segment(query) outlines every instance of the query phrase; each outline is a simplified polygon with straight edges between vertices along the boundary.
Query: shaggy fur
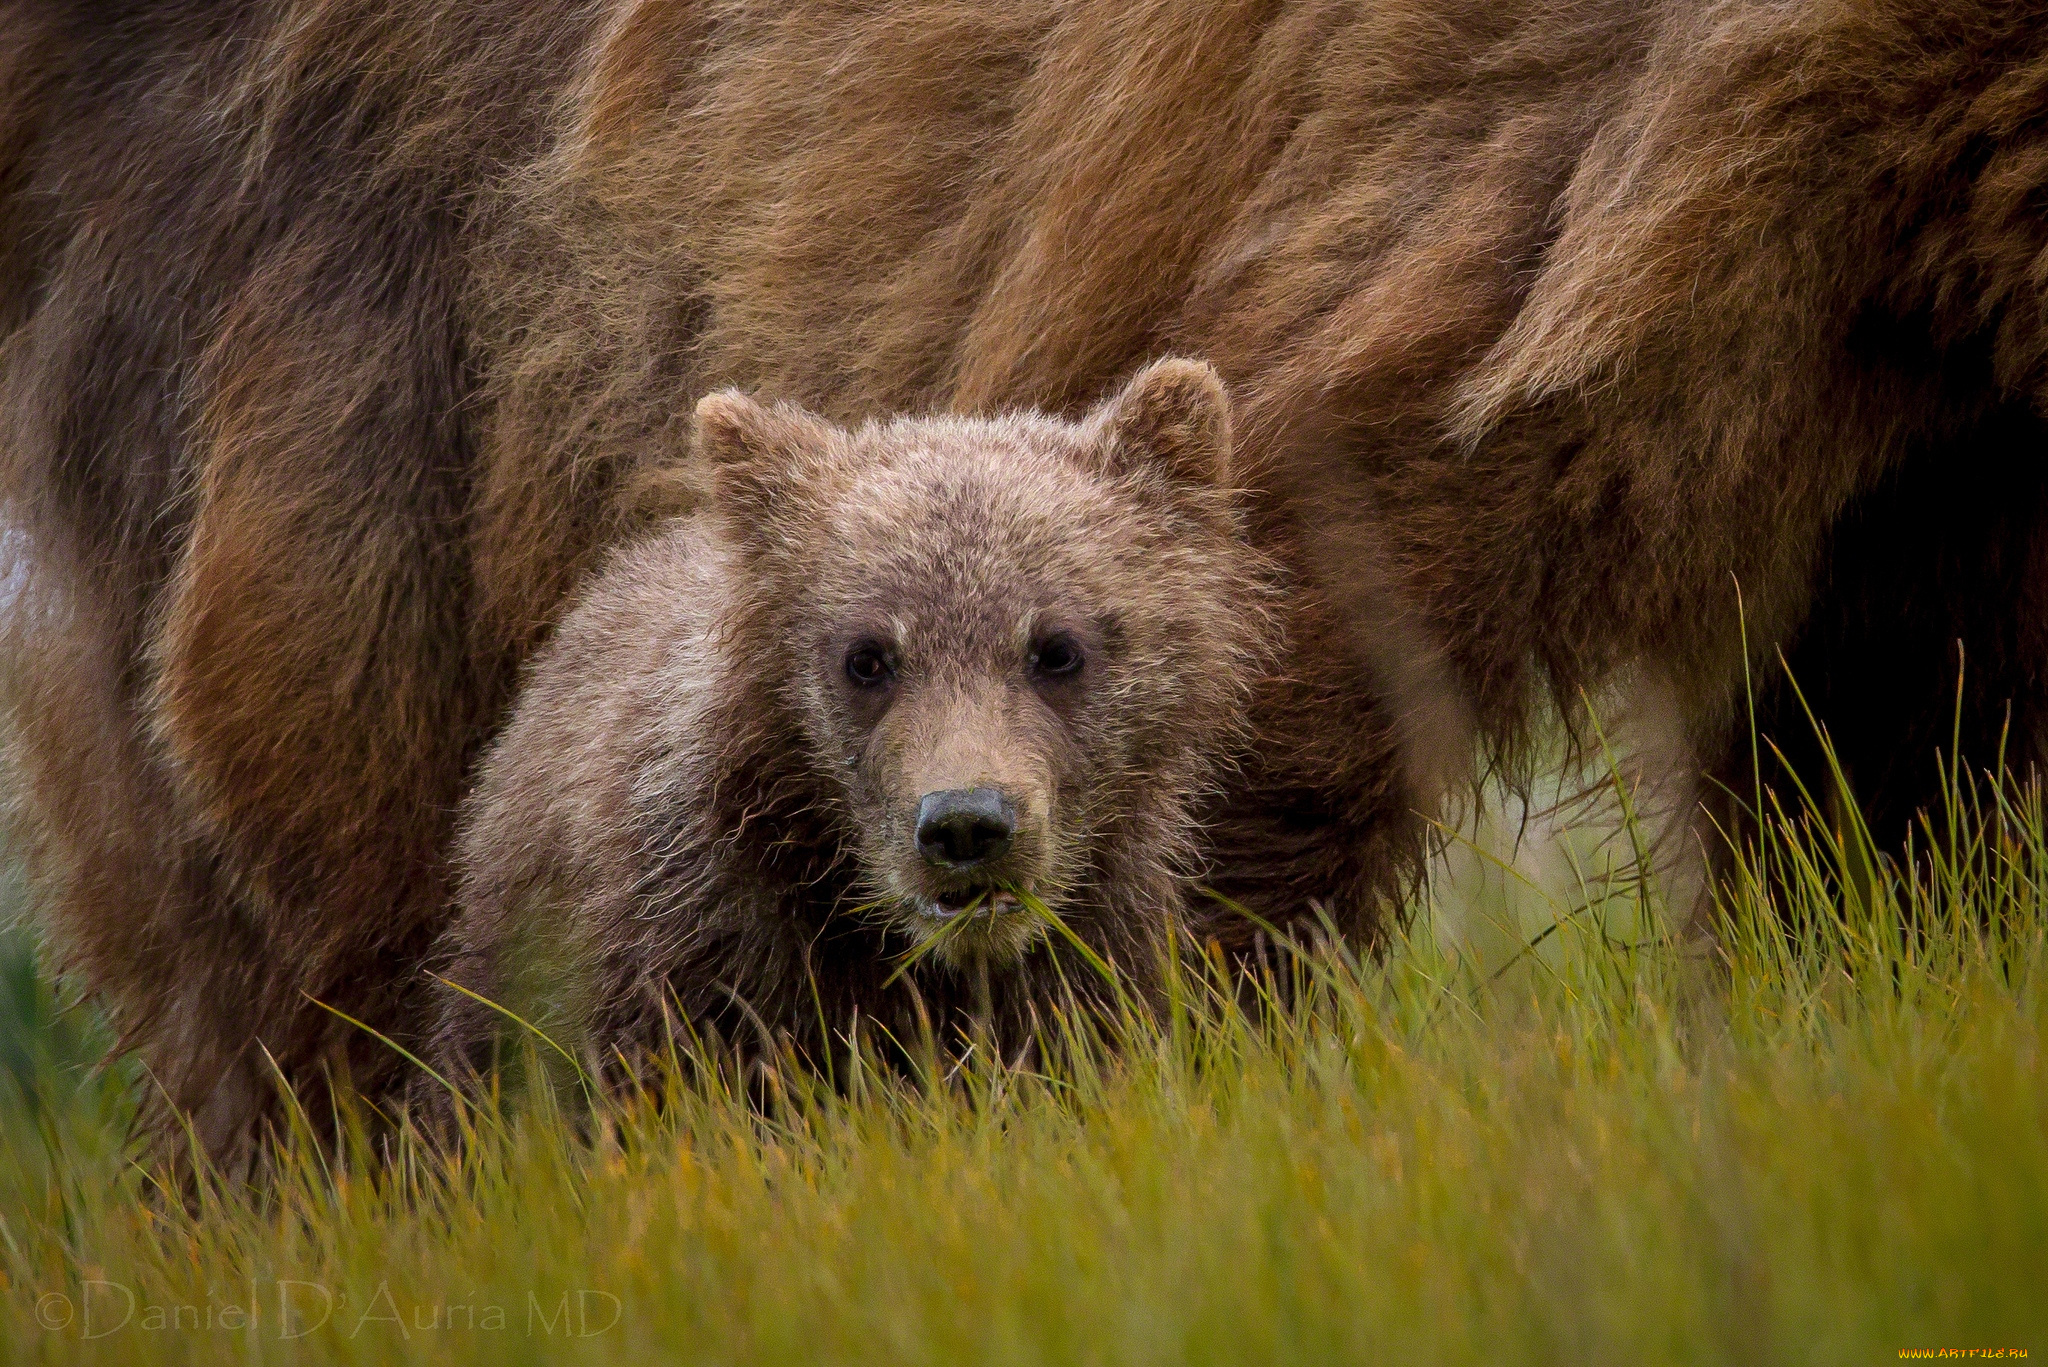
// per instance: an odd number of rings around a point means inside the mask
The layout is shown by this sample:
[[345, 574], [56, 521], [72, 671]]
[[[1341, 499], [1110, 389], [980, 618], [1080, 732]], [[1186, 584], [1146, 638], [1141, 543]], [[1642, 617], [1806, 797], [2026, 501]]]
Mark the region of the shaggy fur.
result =
[[[1259, 745], [1214, 816], [1214, 879], [1283, 919], [1314, 902], [1370, 940], [1419, 833], [1478, 750], [1512, 763], [1538, 719], [1630, 674], [1676, 700], [1702, 772], [1735, 777], [1739, 687], [1784, 648], [1892, 830], [1924, 796], [1962, 652], [1964, 744], [1983, 757], [2011, 710], [2014, 757], [2038, 752], [2048, 611], [2040, 461], [2048, 361], [2048, 7], [2025, 0], [910, 0], [884, 5], [808, 0], [208, 0], [0, 0], [0, 399], [18, 556], [9, 707], [36, 861], [71, 968], [106, 997], [203, 1133], [226, 1142], [258, 1111], [263, 1046], [302, 1084], [340, 1060], [371, 1085], [389, 1055], [303, 1000], [316, 995], [391, 1033], [411, 1030], [409, 971], [445, 917], [451, 813], [524, 661], [616, 527], [617, 489], [663, 455], [697, 395], [736, 384], [851, 422], [888, 410], [1082, 409], [1155, 354], [1206, 355], [1241, 397], [1239, 445], [1253, 540], [1294, 572], [1286, 661], [1252, 703]], [[1805, 725], [1772, 693], [1765, 721]]]
[[[1135, 985], [1149, 983], [1176, 939], [1185, 877], [1197, 866], [1193, 805], [1240, 742], [1249, 687], [1270, 654], [1260, 557], [1244, 544], [1229, 481], [1227, 409], [1213, 371], [1175, 360], [1153, 366], [1081, 425], [1036, 418], [903, 420], [845, 433], [792, 408], [764, 410], [724, 392], [701, 403], [697, 454], [712, 491], [702, 509], [612, 557], [534, 663], [511, 721], [485, 761], [461, 836], [462, 911], [447, 940], [448, 978], [603, 1060], [641, 1056], [673, 1039], [712, 1035], [752, 1049], [763, 1031], [813, 1055], [864, 1024], [901, 1043], [990, 1029], [1007, 1051], [1064, 995], [1109, 999], [1097, 973], [1013, 899], [994, 896], [972, 912], [948, 911], [999, 880], [1027, 888]], [[961, 874], [934, 867], [918, 850], [920, 798], [979, 785], [999, 788], [1016, 806], [1016, 839], [996, 863]], [[448, 1074], [481, 1071], [500, 1019], [472, 996], [451, 993], [434, 1050]], [[861, 659], [888, 667], [866, 683], [848, 672]], [[905, 955], [929, 939], [932, 950], [897, 977]]]

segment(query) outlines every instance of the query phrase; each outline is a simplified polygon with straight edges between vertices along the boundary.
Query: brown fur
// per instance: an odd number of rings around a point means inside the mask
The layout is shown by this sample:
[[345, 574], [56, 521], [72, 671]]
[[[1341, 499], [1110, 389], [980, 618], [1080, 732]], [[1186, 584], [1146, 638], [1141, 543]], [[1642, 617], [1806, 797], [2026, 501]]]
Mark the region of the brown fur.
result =
[[[534, 663], [510, 723], [487, 757], [464, 824], [462, 912], [444, 951], [451, 980], [603, 1059], [640, 1057], [674, 1039], [716, 1035], [751, 1050], [761, 1030], [816, 1057], [862, 1024], [901, 1044], [976, 1032], [977, 1011], [1008, 1051], [1064, 996], [1113, 1001], [1097, 973], [1024, 908], [997, 895], [968, 913], [943, 908], [1002, 882], [1025, 887], [1142, 991], [1177, 939], [1185, 878], [1198, 866], [1194, 805], [1243, 738], [1244, 705], [1269, 653], [1261, 558], [1244, 544], [1230, 485], [1226, 407], [1213, 371], [1179, 361], [1156, 364], [1081, 425], [1036, 418], [901, 420], [848, 433], [792, 408], [766, 410], [725, 392], [700, 403], [696, 462], [710, 491], [703, 508], [613, 556]], [[1004, 793], [1016, 806], [1016, 839], [994, 864], [961, 874], [933, 866], [918, 851], [917, 816], [923, 795], [980, 786]], [[472, 996], [451, 993], [434, 1050], [454, 1073], [481, 1070], [500, 1020]], [[1050, 640], [1069, 653], [1058, 673], [1041, 670], [1037, 647]], [[877, 682], [849, 677], [850, 659], [887, 660]], [[932, 950], [896, 978], [904, 956], [929, 939]]]
[[[851, 422], [890, 409], [1079, 411], [1155, 354], [1206, 355], [1242, 397], [1240, 447], [1254, 539], [1293, 571], [1288, 660], [1252, 704], [1261, 743], [1214, 818], [1216, 881], [1283, 918], [1317, 898], [1351, 934], [1370, 939], [1429, 812], [1480, 751], [1512, 762], [1542, 716], [1633, 670], [1676, 698], [1702, 767], [1727, 776], [1743, 666], [1788, 648], [1897, 828], [1934, 770], [1897, 741], [1940, 734], [1959, 639], [1968, 658], [1965, 740], [1983, 755], [2011, 704], [2020, 756], [2038, 750], [2043, 659], [2042, 386], [2048, 375], [2048, 57], [2043, 5], [2002, 0], [1514, 0], [1078, 0], [749, 3], [320, 0], [94, 5], [8, 0], [0, 104], [0, 225], [31, 225], [0, 260], [0, 397], [25, 574], [15, 610], [14, 736], [61, 943], [214, 1133], [249, 1116], [256, 1037], [305, 1080], [352, 1037], [301, 999], [309, 991], [403, 1034], [407, 972], [445, 914], [450, 811], [525, 659], [617, 524], [615, 490], [667, 448], [696, 395], [733, 383]], [[359, 1075], [385, 1055], [347, 1048]]]

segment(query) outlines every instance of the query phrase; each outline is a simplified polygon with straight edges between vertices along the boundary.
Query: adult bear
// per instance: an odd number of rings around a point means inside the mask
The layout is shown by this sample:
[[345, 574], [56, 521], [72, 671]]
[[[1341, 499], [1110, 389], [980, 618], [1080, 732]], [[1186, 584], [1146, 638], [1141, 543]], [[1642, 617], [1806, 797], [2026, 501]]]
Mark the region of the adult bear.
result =
[[901, 3], [465, 0], [0, 0], [0, 403], [11, 497], [10, 727], [32, 854], [68, 964], [107, 1000], [207, 1144], [225, 1152], [264, 1113], [269, 1058], [307, 1096], [324, 1068], [381, 1088], [393, 1055], [305, 1000], [310, 995], [400, 1039], [416, 1035], [412, 967], [445, 917], [450, 815], [528, 656], [616, 523], [614, 490], [677, 448], [694, 398], [722, 384], [762, 390], [846, 420], [889, 409], [1082, 408], [1155, 354], [1206, 355], [1238, 393], [1257, 538], [1296, 573], [1289, 658], [1257, 699], [1260, 740], [1215, 817], [1215, 883], [1283, 920], [1314, 904], [1370, 940], [1431, 810], [1476, 750], [1511, 763], [1543, 710], [1634, 671], [1674, 697], [1703, 772], [1726, 772], [1745, 655], [1788, 649], [1865, 797], [1894, 829], [1925, 795], [1963, 647], [1965, 746], [1985, 756], [2011, 708], [2015, 756], [2036, 751], [2045, 647], [2041, 388], [2048, 377], [2048, 6], [2009, 0], [1743, 1], [911, 0]]

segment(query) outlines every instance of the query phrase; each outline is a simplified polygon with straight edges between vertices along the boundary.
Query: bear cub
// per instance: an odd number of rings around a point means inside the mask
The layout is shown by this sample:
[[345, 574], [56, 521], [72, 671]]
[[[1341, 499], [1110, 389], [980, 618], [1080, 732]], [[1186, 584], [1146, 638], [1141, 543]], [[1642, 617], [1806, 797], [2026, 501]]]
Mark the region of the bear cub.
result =
[[[1273, 651], [1270, 568], [1246, 542], [1231, 473], [1229, 401], [1211, 367], [1179, 359], [1155, 363], [1085, 417], [901, 418], [846, 431], [794, 406], [762, 406], [731, 390], [701, 400], [685, 477], [701, 492], [693, 509], [619, 551], [588, 585], [531, 671], [511, 721], [488, 755], [463, 817], [461, 907], [438, 956], [445, 977], [596, 1058], [635, 1060], [697, 1034], [740, 1048], [833, 1049], [863, 1022], [903, 1043], [983, 1029], [1015, 1046], [1054, 1003], [1109, 994], [1044, 910], [1144, 991], [1181, 923], [1183, 891], [1199, 864], [1198, 813], [1244, 735], [1248, 691]], [[434, 1054], [468, 1077], [489, 1066], [503, 1016], [469, 995], [445, 991]]]

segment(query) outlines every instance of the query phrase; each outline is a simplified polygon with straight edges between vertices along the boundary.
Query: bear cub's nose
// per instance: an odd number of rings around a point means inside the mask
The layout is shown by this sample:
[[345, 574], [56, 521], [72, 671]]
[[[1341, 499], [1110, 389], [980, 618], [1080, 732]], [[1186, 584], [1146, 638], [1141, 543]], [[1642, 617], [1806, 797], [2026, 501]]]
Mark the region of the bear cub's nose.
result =
[[955, 869], [971, 869], [995, 860], [1010, 848], [1015, 831], [1015, 812], [1010, 800], [992, 786], [929, 792], [920, 801], [917, 825], [917, 842], [921, 855], [932, 865]]

